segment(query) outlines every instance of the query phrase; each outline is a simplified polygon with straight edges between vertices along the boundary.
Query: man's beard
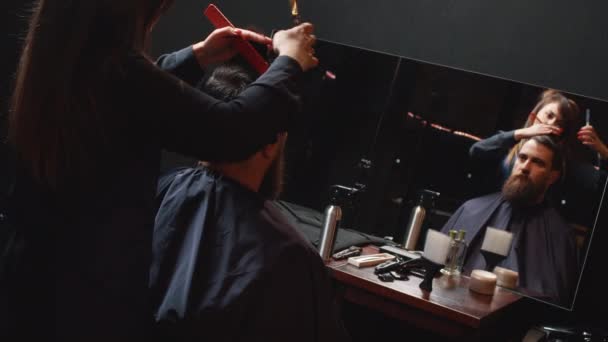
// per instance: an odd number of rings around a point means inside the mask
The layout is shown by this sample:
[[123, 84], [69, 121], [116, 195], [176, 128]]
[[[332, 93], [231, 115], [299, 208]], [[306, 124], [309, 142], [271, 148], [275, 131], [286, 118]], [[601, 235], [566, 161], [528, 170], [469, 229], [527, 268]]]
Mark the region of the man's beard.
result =
[[284, 146], [281, 146], [275, 158], [269, 167], [263, 179], [259, 189], [259, 193], [264, 197], [268, 199], [274, 200], [278, 199], [283, 190], [284, 185], [285, 171], [285, 163]]
[[528, 206], [536, 203], [544, 190], [543, 184], [537, 183], [525, 175], [511, 175], [504, 184], [502, 190], [502, 194], [505, 199], [515, 205]]

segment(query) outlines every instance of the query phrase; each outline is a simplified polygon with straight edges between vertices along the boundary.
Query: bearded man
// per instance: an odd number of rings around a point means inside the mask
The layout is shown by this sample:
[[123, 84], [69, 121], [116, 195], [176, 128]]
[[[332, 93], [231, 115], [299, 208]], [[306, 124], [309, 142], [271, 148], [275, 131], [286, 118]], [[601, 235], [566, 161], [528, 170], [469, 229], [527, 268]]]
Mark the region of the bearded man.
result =
[[462, 229], [466, 231], [466, 241], [469, 247], [467, 251], [463, 272], [468, 275], [473, 269], [485, 269], [485, 261], [480, 251], [487, 226], [510, 231], [513, 235], [513, 240], [509, 254], [498, 266], [513, 270], [519, 273], [518, 287], [527, 290], [530, 294], [561, 305], [571, 306], [579, 273], [577, 249], [574, 230], [547, 201], [546, 194], [551, 185], [558, 181], [563, 168], [563, 155], [560, 145], [550, 136], [535, 136], [524, 143], [519, 150], [510, 176], [504, 184], [501, 192], [472, 199], [464, 203], [450, 218], [442, 229], [443, 233], [453, 229]]
[[[338, 316], [327, 271], [317, 251], [288, 221], [270, 200], [277, 199], [283, 184], [283, 153], [288, 133], [282, 133], [252, 155], [238, 161], [221, 163], [209, 161], [200, 162], [197, 167], [176, 170], [160, 179], [158, 189], [159, 209], [156, 217], [153, 238], [153, 259], [150, 276], [151, 297], [160, 340], [175, 341], [207, 340], [212, 341], [342, 341], [348, 338]], [[231, 67], [218, 67], [203, 87], [206, 92], [223, 99], [234, 97], [254, 79], [241, 68]]]

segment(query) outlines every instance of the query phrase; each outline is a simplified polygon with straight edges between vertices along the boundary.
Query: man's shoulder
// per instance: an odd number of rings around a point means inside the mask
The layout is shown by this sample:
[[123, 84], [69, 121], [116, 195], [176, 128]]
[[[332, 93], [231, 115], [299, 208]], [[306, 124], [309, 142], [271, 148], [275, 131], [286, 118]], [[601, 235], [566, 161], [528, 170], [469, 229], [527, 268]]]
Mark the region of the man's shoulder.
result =
[[545, 218], [550, 222], [550, 226], [554, 233], [559, 233], [569, 238], [574, 237], [575, 233], [573, 226], [569, 224], [566, 220], [559, 212], [556, 208], [552, 206], [548, 206], [545, 210], [546, 215]]
[[493, 193], [485, 195], [470, 199], [464, 202], [461, 207], [466, 208], [478, 207], [481, 205], [486, 205], [492, 203], [497, 200], [501, 197], [501, 193], [499, 192], [495, 192], [497, 193]]
[[296, 244], [300, 244], [307, 247], [312, 245], [310, 243], [304, 236], [297, 228], [291, 220], [277, 207], [275, 203], [267, 200], [264, 204], [265, 221], [266, 219], [276, 231], [286, 239], [291, 240]]
[[278, 209], [274, 203], [270, 201], [265, 201], [263, 210], [259, 218], [275, 241], [273, 242], [278, 249], [280, 254], [290, 253], [291, 254], [295, 253], [300, 254], [303, 256], [307, 255], [314, 258], [320, 258], [314, 247], [283, 213], [282, 211]]
[[188, 167], [178, 167], [170, 170], [160, 175], [158, 179], [157, 186], [157, 190], [159, 193], [168, 188], [173, 182], [181, 177], [193, 175], [198, 172], [200, 172], [200, 170], [196, 168]]

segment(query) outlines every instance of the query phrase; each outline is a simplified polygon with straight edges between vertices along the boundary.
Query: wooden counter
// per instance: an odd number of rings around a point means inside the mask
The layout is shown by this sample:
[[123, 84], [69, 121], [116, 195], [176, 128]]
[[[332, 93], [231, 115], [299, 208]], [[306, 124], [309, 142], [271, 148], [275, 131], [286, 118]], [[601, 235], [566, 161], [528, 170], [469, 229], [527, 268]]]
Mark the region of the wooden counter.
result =
[[[514, 326], [521, 296], [497, 286], [493, 296], [488, 296], [475, 293], [468, 289], [469, 278], [465, 276], [455, 277], [440, 276], [434, 279], [432, 293], [420, 290], [419, 285], [422, 279], [411, 275], [407, 281], [381, 282], [373, 272], [374, 267], [358, 268], [349, 264], [344, 260], [327, 263], [333, 278], [338, 282], [341, 299], [379, 311], [388, 316], [411, 323], [423, 329], [448, 337], [475, 339], [486, 339], [491, 336], [507, 334]], [[378, 253], [377, 247], [369, 246], [364, 248], [364, 254]]]

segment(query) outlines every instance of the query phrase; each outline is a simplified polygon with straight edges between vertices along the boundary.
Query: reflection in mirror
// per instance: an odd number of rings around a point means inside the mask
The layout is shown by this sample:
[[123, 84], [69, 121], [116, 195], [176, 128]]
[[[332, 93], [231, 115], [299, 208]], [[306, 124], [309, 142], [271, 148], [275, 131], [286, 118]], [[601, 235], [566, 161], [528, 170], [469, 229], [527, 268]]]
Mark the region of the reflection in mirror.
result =
[[[411, 225], [411, 210], [419, 204], [421, 194], [432, 192], [439, 195], [425, 202], [426, 212], [419, 236], [424, 237], [427, 229], [464, 230], [468, 249], [463, 274], [486, 267], [479, 253], [487, 225], [513, 233], [510, 255], [497, 265], [518, 272], [519, 281], [515, 291], [566, 308], [571, 308], [603, 193], [607, 170], [603, 162], [608, 156], [605, 116], [608, 106], [606, 102], [565, 93], [547, 93], [543, 107], [534, 108], [542, 100], [543, 88], [326, 42], [319, 42], [316, 51], [323, 64], [337, 75], [336, 80], [323, 80], [320, 73], [307, 76], [310, 82], [304, 95], [304, 110], [291, 130], [287, 157], [288, 175], [284, 200], [321, 212], [328, 203], [330, 185], [337, 184], [363, 189], [351, 206], [344, 209], [343, 226], [377, 236], [391, 236], [402, 244]], [[561, 138], [528, 140], [532, 135], [551, 132]], [[424, 245], [424, 241], [415, 241], [418, 250]], [[532, 124], [525, 128], [528, 118]]]

